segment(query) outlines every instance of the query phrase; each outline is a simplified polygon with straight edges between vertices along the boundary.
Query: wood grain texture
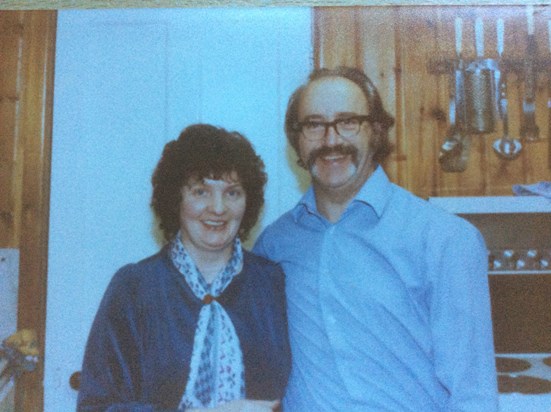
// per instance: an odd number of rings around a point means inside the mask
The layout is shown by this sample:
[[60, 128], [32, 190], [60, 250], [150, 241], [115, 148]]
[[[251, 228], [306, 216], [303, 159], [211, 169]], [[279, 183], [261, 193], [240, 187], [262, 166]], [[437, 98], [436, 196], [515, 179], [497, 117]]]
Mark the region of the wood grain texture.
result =
[[[391, 7], [356, 7], [356, 13], [358, 17], [356, 41], [359, 48], [357, 64], [367, 72], [376, 86], [387, 108], [395, 117], [398, 109], [397, 103], [396, 84], [399, 78], [398, 73], [396, 73], [397, 61], [395, 28], [397, 8]], [[386, 163], [392, 167], [387, 168], [389, 175], [396, 181], [400, 179], [405, 158], [401, 142], [397, 140], [396, 127], [390, 130], [390, 137], [396, 144], [396, 149], [391, 155], [392, 161]], [[374, 45], [384, 45], [384, 47], [371, 47]]]
[[2, 45], [0, 53], [0, 98], [0, 230], [0, 247], [7, 248], [17, 248], [19, 244], [20, 214], [20, 201], [21, 181], [19, 177], [21, 173], [21, 153], [18, 142], [19, 136], [16, 122], [20, 99], [19, 92], [20, 54], [22, 35], [20, 12], [0, 13], [0, 44]]
[[[24, 80], [21, 113], [19, 117], [21, 134], [23, 138], [25, 161], [23, 169], [22, 220], [20, 254], [20, 282], [19, 301], [18, 328], [30, 328], [36, 330], [43, 355], [45, 344], [48, 237], [50, 178], [52, 132], [53, 81], [55, 56], [56, 11], [33, 11], [25, 14], [24, 24], [25, 28], [24, 41], [28, 47], [22, 55], [24, 71], [23, 76]], [[18, 384], [16, 395], [16, 409], [30, 412], [43, 410], [43, 393], [44, 355], [35, 373], [26, 375]]]
[[357, 43], [358, 29], [358, 21], [356, 13], [357, 8], [344, 8], [325, 8], [326, 12], [319, 13], [314, 9], [314, 18], [315, 32], [319, 34], [316, 40], [316, 47], [319, 52], [315, 52], [316, 62], [320, 67], [334, 67], [340, 65], [348, 65], [352, 66], [357, 65], [361, 49]]
[[37, 332], [41, 354], [37, 370], [19, 377], [16, 388], [15, 410], [34, 412], [43, 410], [43, 356], [46, 307], [46, 283], [51, 147], [53, 77], [56, 11], [2, 11], [0, 15], [0, 68], [2, 75], [0, 86], [0, 158], [1, 162], [0, 173], [0, 242], [2, 247], [11, 247], [20, 249], [18, 312], [18, 329], [26, 328], [33, 329]]
[[[357, 65], [364, 69], [380, 90], [389, 111], [395, 115], [396, 122], [393, 137], [397, 148], [384, 166], [392, 180], [424, 198], [431, 196], [463, 196], [512, 195], [512, 184], [528, 184], [551, 179], [547, 101], [550, 72], [540, 72], [537, 77], [536, 98], [536, 118], [541, 138], [535, 142], [524, 142], [524, 149], [520, 157], [512, 161], [500, 159], [494, 152], [492, 145], [504, 133], [501, 121], [496, 116], [496, 129], [492, 133], [472, 135], [466, 170], [460, 173], [443, 172], [437, 159], [448, 127], [448, 111], [451, 88], [449, 74], [433, 73], [428, 65], [432, 58], [453, 59], [455, 55], [455, 17], [463, 18], [463, 57], [468, 60], [475, 59], [474, 24], [476, 17], [482, 17], [485, 27], [485, 57], [496, 58], [496, 19], [501, 16], [505, 21], [505, 47], [504, 58], [523, 62], [526, 57], [526, 18], [524, 6], [443, 7], [359, 7], [350, 9], [316, 8], [316, 26], [314, 43], [316, 49], [318, 67], [326, 63], [332, 66], [358, 61]], [[521, 73], [511, 71], [508, 75], [509, 122], [510, 134], [518, 136], [522, 117], [522, 103], [525, 83]], [[551, 17], [550, 7], [538, 6], [535, 10], [535, 22], [538, 47], [537, 59], [550, 59], [546, 26]], [[335, 36], [342, 24], [346, 24], [345, 35]], [[348, 31], [351, 26], [358, 31], [356, 35]]]

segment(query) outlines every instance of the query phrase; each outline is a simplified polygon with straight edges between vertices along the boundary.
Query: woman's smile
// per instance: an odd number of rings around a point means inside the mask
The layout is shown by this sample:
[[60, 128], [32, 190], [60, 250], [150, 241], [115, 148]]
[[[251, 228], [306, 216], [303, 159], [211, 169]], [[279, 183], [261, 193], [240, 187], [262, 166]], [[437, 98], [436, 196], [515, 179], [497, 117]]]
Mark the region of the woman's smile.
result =
[[246, 207], [246, 197], [245, 192], [235, 173], [220, 179], [211, 179], [193, 180], [182, 188], [182, 200], [180, 208], [180, 217], [182, 241], [192, 255], [196, 252], [215, 251], [227, 254], [231, 252], [233, 240], [237, 236]]

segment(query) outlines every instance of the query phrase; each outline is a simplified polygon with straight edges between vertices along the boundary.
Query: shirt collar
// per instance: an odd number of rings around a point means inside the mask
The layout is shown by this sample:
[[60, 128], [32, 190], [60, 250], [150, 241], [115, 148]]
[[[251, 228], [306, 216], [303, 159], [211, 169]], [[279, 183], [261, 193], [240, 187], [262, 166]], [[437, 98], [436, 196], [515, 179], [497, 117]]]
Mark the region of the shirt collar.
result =
[[362, 202], [372, 207], [379, 218], [381, 217], [387, 204], [388, 204], [392, 195], [393, 189], [391, 182], [381, 166], [379, 165], [365, 183], [360, 190], [353, 201]]
[[[359, 202], [371, 206], [380, 219], [386, 206], [389, 201], [393, 191], [391, 183], [382, 167], [378, 165], [375, 170], [364, 184], [353, 200], [351, 204]], [[318, 214], [314, 191], [311, 185], [292, 211], [293, 216], [297, 221], [305, 212]]]
[[291, 211], [293, 217], [295, 221], [298, 221], [303, 214], [306, 213], [314, 214], [318, 214], [314, 191], [311, 185], [301, 198], [295, 207]]

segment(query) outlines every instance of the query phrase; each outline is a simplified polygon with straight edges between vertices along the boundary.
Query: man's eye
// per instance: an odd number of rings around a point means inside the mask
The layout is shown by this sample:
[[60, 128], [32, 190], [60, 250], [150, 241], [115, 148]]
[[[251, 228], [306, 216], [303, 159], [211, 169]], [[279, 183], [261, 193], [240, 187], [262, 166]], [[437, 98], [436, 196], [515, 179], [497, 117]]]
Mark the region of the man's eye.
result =
[[338, 121], [341, 126], [347, 128], [352, 128], [357, 126], [358, 122], [358, 121], [356, 118], [353, 117], [349, 118], [341, 119]]
[[324, 128], [324, 126], [323, 122], [312, 121], [308, 121], [303, 123], [303, 128], [306, 130], [316, 130]]

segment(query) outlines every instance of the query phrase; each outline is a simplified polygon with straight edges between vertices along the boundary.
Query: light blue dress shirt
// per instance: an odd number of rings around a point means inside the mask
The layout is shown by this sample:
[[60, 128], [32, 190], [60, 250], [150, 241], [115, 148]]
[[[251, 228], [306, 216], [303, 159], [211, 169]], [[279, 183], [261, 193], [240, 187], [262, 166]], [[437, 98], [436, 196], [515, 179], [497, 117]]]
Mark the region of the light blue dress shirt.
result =
[[413, 412], [448, 411], [473, 411], [488, 412], [497, 410], [497, 389], [487, 271], [487, 253], [482, 235], [470, 223], [415, 196], [389, 181], [382, 168], [378, 167], [337, 222], [331, 223], [318, 213], [312, 187], [303, 197], [297, 206], [266, 228], [256, 243], [254, 251], [281, 264], [285, 272], [291, 349], [293, 362], [291, 375], [283, 405], [285, 411], [409, 411]]

